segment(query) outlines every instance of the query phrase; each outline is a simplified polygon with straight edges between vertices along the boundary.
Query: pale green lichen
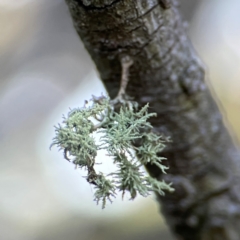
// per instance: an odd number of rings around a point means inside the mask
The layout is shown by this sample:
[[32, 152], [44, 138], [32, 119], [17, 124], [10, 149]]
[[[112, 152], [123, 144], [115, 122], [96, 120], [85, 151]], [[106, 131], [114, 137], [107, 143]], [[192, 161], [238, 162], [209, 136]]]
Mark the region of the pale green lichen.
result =
[[[164, 174], [167, 168], [162, 162], [165, 158], [158, 156], [165, 146], [165, 141], [162, 137], [155, 133], [148, 119], [157, 115], [154, 113], [148, 113], [148, 105], [146, 105], [138, 111], [137, 104], [128, 101], [117, 106], [116, 101], [112, 101], [102, 95], [101, 97], [93, 97], [91, 105], [85, 104], [84, 108], [74, 109], [70, 111], [67, 118], [64, 118], [62, 125], [59, 124], [55, 129], [56, 135], [51, 146], [56, 145], [63, 151], [65, 159], [74, 163], [78, 167], [83, 168], [87, 170], [87, 181], [95, 186], [96, 191], [94, 195], [94, 199], [97, 203], [101, 200], [103, 209], [106, 204], [106, 200], [112, 201], [111, 198], [115, 196], [118, 189], [123, 195], [126, 191], [130, 193], [131, 199], [135, 198], [137, 194], [147, 196], [152, 190], [162, 195], [164, 194], [163, 190], [173, 191], [171, 185], [148, 176], [140, 168], [146, 164], [150, 163], [161, 169]], [[100, 149], [105, 149], [112, 158], [118, 169], [118, 170], [105, 176], [101, 173], [97, 173], [94, 167], [97, 153]], [[101, 133], [100, 143], [98, 145], [92, 135], [96, 131]]]

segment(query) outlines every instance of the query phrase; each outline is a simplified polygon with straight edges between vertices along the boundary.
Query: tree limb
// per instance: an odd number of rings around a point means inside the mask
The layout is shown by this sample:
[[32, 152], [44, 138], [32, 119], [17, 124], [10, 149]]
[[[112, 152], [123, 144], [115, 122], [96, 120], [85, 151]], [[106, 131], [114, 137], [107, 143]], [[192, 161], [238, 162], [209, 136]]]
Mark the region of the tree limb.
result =
[[240, 174], [240, 156], [223, 124], [222, 117], [204, 81], [204, 70], [186, 35], [177, 7], [177, 1], [147, 0], [66, 0], [72, 16], [75, 27], [85, 46], [95, 63], [97, 68], [111, 98], [115, 97], [120, 89], [121, 69], [120, 59], [122, 55], [129, 55], [134, 62], [129, 70], [129, 80], [126, 90], [127, 95], [135, 99], [142, 106], [149, 102], [153, 112], [157, 112], [158, 117], [152, 120], [152, 124], [160, 133], [171, 137], [172, 141], [162, 154], [168, 161], [170, 168], [167, 175], [163, 175], [158, 169], [151, 165], [146, 166], [151, 176], [173, 183], [176, 190], [173, 194], [168, 194], [164, 197], [156, 196], [162, 207], [162, 211], [170, 227], [178, 239], [191, 240], [240, 240], [240, 190], [237, 184]]

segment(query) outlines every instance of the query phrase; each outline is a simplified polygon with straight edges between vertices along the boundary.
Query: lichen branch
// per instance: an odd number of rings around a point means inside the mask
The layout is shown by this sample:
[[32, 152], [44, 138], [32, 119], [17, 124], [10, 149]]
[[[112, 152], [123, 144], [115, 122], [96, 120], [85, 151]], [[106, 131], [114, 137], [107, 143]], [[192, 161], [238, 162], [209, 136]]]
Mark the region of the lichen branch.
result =
[[115, 104], [119, 102], [121, 103], [126, 102], [128, 97], [127, 98], [126, 91], [127, 86], [129, 79], [129, 70], [133, 63], [133, 59], [128, 55], [123, 55], [125, 56], [121, 56], [120, 60], [122, 69], [121, 80], [119, 91], [115, 99], [113, 100], [112, 101], [113, 104]]

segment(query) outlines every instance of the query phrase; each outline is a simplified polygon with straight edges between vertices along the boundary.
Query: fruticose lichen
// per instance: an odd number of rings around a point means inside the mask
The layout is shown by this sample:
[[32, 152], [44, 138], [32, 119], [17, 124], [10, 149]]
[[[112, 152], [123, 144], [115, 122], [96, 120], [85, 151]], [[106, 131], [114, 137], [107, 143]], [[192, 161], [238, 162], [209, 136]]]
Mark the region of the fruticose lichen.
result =
[[[167, 182], [157, 180], [147, 175], [141, 168], [146, 164], [153, 164], [164, 173], [167, 167], [161, 163], [165, 158], [158, 156], [165, 146], [166, 139], [154, 132], [153, 128], [148, 119], [155, 116], [155, 113], [148, 113], [148, 104], [139, 110], [135, 102], [122, 102], [118, 108], [116, 102], [110, 100], [106, 97], [102, 96], [100, 97], [93, 97], [90, 102], [86, 102], [84, 107], [71, 110], [61, 124], [55, 127], [56, 135], [52, 142], [51, 146], [56, 145], [63, 151], [65, 159], [74, 163], [77, 167], [87, 169], [87, 175], [86, 180], [95, 186], [94, 200], [98, 203], [101, 201], [104, 209], [107, 200], [111, 201], [118, 191], [122, 192], [122, 196], [126, 191], [130, 193], [131, 199], [135, 198], [137, 194], [147, 196], [152, 191], [158, 192], [159, 194], [164, 195], [164, 190], [172, 192], [174, 189]], [[105, 176], [104, 174], [95, 170], [95, 160], [97, 153], [100, 149], [105, 149], [112, 158], [113, 163], [116, 164], [118, 170]], [[92, 135], [97, 132], [101, 134], [100, 141], [97, 143]]]

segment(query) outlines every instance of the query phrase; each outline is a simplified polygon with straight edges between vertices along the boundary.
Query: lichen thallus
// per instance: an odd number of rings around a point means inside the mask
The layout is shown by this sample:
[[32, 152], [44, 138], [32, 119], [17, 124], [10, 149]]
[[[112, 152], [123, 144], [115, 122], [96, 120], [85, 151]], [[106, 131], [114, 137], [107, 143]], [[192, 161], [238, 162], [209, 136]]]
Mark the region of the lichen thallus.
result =
[[[55, 145], [61, 150], [63, 150], [64, 158], [74, 164], [78, 168], [83, 168], [87, 170], [87, 175], [86, 179], [89, 183], [94, 185], [95, 190], [94, 199], [97, 203], [102, 202], [102, 208], [104, 208], [108, 199], [111, 202], [117, 191], [122, 192], [122, 197], [126, 191], [130, 193], [131, 199], [135, 198], [137, 194], [147, 196], [152, 191], [158, 192], [159, 194], [164, 195], [164, 189], [171, 192], [175, 190], [170, 185], [164, 181], [160, 181], [149, 176], [140, 168], [146, 164], [153, 164], [164, 173], [167, 167], [161, 163], [165, 158], [158, 155], [164, 148], [168, 138], [162, 136], [155, 132], [148, 119], [155, 116], [155, 113], [148, 113], [148, 104], [143, 107], [139, 110], [136, 102], [130, 100], [125, 91], [129, 80], [129, 68], [133, 65], [133, 61], [130, 56], [125, 55], [120, 59], [122, 70], [120, 89], [116, 98], [112, 100], [104, 96], [97, 97], [93, 96], [90, 104], [86, 101], [84, 107], [70, 110], [67, 117], [64, 117], [62, 124], [55, 125], [55, 136], [50, 147]], [[95, 160], [97, 153], [100, 149], [105, 149], [117, 167], [117, 171], [105, 175], [95, 170]], [[101, 133], [100, 141], [97, 144], [92, 133]]]

